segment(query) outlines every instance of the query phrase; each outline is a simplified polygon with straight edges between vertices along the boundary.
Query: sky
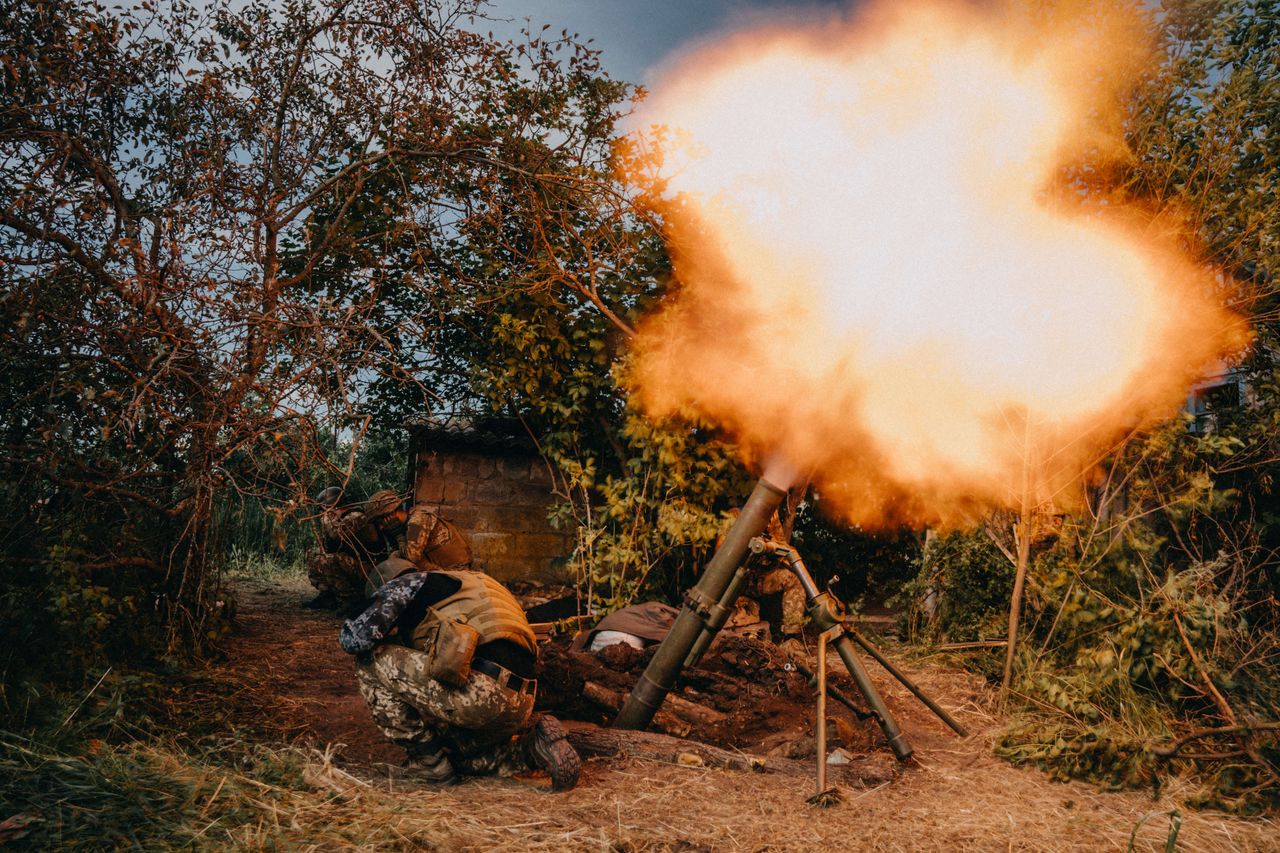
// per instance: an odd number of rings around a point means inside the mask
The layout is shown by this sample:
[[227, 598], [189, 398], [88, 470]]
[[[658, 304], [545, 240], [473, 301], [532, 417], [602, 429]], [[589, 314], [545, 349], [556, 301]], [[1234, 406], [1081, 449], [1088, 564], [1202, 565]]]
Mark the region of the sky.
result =
[[[612, 77], [630, 82], [649, 85], [664, 62], [682, 47], [727, 28], [732, 28], [755, 15], [794, 11], [817, 6], [836, 7], [850, 5], [838, 0], [492, 0], [491, 16], [510, 20], [515, 32], [527, 17], [534, 31], [549, 23], [554, 30], [567, 29], [578, 32], [584, 39], [594, 39], [593, 47], [603, 50], [602, 63]], [[494, 26], [495, 35], [502, 32], [502, 23]]]

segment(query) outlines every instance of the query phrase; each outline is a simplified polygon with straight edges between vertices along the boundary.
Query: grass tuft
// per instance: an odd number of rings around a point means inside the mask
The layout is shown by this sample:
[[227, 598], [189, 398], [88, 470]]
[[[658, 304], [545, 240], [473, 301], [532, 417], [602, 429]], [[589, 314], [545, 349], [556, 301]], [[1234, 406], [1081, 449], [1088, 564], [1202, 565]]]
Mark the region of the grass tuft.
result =
[[307, 575], [304, 555], [282, 556], [256, 551], [247, 550], [233, 545], [226, 558], [225, 571], [230, 578], [264, 581], [274, 581], [298, 579], [305, 579]]

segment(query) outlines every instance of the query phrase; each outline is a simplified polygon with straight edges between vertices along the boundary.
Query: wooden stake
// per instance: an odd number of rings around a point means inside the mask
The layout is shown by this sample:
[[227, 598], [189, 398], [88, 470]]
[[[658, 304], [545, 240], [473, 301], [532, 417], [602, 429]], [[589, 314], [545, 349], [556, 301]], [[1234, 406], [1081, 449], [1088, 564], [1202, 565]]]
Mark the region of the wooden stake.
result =
[[1007, 699], [1011, 684], [1020, 618], [1020, 613], [1023, 590], [1029, 559], [1031, 531], [1031, 481], [1030, 424], [1028, 420], [1024, 430], [1024, 449], [1023, 482], [1021, 494], [1020, 519], [1015, 531], [1017, 554], [1015, 581], [1011, 599], [1006, 657], [1001, 690], [1001, 701]]

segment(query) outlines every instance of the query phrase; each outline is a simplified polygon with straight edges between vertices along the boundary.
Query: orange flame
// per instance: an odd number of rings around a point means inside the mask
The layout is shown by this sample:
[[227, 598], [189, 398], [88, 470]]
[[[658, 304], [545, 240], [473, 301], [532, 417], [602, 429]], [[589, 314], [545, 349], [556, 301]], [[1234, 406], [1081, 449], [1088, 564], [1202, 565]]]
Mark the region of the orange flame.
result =
[[1106, 110], [1135, 67], [1135, 20], [1094, 14], [1037, 21], [975, 6], [886, 2], [855, 19], [763, 26], [702, 46], [658, 85], [639, 116], [653, 125], [653, 158], [628, 176], [651, 189], [664, 218], [681, 291], [640, 329], [635, 377], [640, 402], [655, 415], [691, 407], [758, 451], [778, 452], [815, 471], [820, 486], [859, 524], [960, 522], [982, 508], [1030, 499], [1066, 503], [1070, 487], [1118, 432], [1173, 415], [1189, 384], [1231, 344], [1232, 320], [1206, 296], [1214, 279], [1134, 212], [1098, 202], [1062, 171], [1084, 150], [1111, 162], [1126, 156], [1114, 112]]

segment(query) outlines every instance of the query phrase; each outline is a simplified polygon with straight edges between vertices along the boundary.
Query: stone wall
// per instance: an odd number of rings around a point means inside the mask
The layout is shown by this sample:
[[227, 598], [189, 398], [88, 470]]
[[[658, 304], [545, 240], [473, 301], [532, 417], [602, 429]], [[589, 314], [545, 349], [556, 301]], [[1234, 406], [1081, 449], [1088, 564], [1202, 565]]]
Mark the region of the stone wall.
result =
[[567, 578], [562, 562], [572, 549], [572, 538], [553, 529], [547, 521], [547, 510], [553, 501], [550, 476], [539, 457], [521, 454], [501, 455], [463, 449], [424, 450], [417, 454], [415, 501], [438, 509], [441, 515], [459, 527], [470, 542], [476, 564], [500, 581], [522, 581], [563, 582]]

